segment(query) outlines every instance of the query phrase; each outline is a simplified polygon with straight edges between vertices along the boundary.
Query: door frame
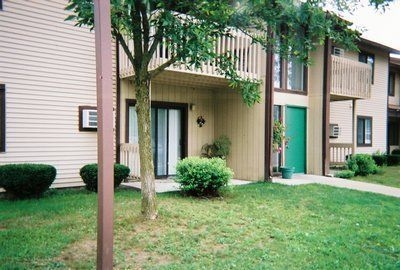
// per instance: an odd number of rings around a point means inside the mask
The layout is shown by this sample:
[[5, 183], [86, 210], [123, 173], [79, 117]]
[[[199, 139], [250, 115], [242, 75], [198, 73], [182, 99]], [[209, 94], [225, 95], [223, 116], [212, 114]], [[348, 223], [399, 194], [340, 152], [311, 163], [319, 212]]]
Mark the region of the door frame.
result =
[[[189, 104], [185, 103], [170, 102], [158, 101], [151, 101], [151, 108], [172, 109], [177, 109], [182, 111], [181, 121], [182, 125], [181, 124], [182, 145], [182, 149], [181, 158], [184, 158], [188, 156], [188, 110]], [[129, 140], [129, 106], [136, 106], [136, 99], [126, 99], [125, 118], [125, 141], [128, 142]], [[168, 176], [159, 175], [159, 177], [163, 178]]]
[[[296, 105], [284, 105], [284, 119], [285, 125], [286, 127], [287, 113], [287, 109], [290, 108], [295, 108], [304, 109], [305, 113], [305, 117], [304, 121], [305, 125], [305, 146], [304, 161], [305, 159], [304, 172], [306, 175], [307, 171], [307, 166], [308, 162], [307, 157], [308, 143], [308, 125], [307, 121], [308, 117], [308, 107], [304, 106]], [[284, 153], [285, 163], [286, 165], [286, 153]]]

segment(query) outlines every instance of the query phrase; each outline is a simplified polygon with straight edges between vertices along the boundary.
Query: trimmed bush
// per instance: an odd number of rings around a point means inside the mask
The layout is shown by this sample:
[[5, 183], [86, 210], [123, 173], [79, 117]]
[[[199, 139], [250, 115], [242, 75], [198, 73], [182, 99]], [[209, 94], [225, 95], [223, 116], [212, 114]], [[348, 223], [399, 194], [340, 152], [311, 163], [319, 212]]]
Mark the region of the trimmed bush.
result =
[[176, 180], [180, 185], [181, 190], [185, 193], [195, 196], [202, 196], [207, 197], [214, 196], [218, 196], [221, 188], [228, 185], [229, 181], [233, 175], [233, 172], [230, 168], [226, 167], [226, 161], [220, 158], [211, 158], [211, 159], [196, 157], [190, 157], [179, 161], [176, 167], [177, 173], [177, 178]]
[[349, 179], [355, 176], [355, 172], [354, 172], [350, 170], [342, 170], [344, 171], [340, 171], [334, 174], [336, 175], [333, 176], [340, 178]]
[[392, 150], [391, 154], [394, 155], [400, 155], [400, 149], [396, 149]]
[[390, 166], [396, 166], [400, 165], [400, 155], [395, 155], [391, 154], [393, 155], [387, 155], [387, 165]]
[[56, 168], [50, 165], [42, 164], [9, 164], [0, 166], [0, 187], [4, 188], [8, 194], [12, 197], [21, 199], [28, 198], [39, 197], [48, 189], [55, 179], [56, 175]]
[[367, 154], [358, 154], [351, 156], [352, 157], [347, 160], [347, 165], [348, 169], [354, 172], [356, 176], [359, 175], [364, 176], [377, 173], [378, 168], [377, 167], [377, 166], [372, 158], [372, 156]]
[[[98, 180], [98, 167], [97, 163], [92, 163], [94, 164], [88, 164], [84, 166], [80, 169], [80, 175], [83, 181], [86, 185], [86, 189], [91, 190], [89, 191], [97, 192]], [[114, 188], [117, 188], [121, 183], [121, 182], [129, 176], [130, 170], [127, 166], [120, 164], [114, 164]]]
[[387, 155], [383, 154], [374, 154], [373, 153], [372, 158], [378, 167], [379, 166], [383, 166], [387, 164]]

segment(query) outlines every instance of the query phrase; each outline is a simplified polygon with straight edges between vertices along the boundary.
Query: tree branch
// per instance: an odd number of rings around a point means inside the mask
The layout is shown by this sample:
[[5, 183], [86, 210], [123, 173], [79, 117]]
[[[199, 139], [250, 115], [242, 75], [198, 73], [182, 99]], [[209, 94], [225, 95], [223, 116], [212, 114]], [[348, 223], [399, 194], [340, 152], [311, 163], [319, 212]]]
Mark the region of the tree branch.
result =
[[155, 69], [151, 71], [149, 71], [149, 78], [152, 79], [162, 72], [163, 71], [168, 67], [175, 63], [177, 58], [175, 57], [171, 57], [170, 59], [161, 65], [159, 66]]
[[144, 45], [143, 52], [146, 53], [147, 53], [149, 45], [149, 38], [150, 30], [149, 19], [147, 15], [147, 12], [145, 4], [142, 2], [141, 1], [140, 7], [140, 11], [142, 18], [143, 39], [143, 47]]
[[115, 36], [122, 47], [127, 55], [129, 59], [132, 64], [133, 66], [135, 61], [133, 55], [128, 46], [125, 40], [122, 35], [118, 32], [114, 34], [116, 35]]

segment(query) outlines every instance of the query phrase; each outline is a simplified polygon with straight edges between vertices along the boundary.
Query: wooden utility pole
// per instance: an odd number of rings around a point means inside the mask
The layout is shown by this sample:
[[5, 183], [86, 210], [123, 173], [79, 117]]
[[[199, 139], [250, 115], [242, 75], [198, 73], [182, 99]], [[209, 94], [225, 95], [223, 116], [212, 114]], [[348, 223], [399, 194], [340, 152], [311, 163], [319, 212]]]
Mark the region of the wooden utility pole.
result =
[[97, 269], [113, 269], [113, 199], [114, 201], [113, 170], [114, 157], [113, 150], [113, 103], [112, 80], [112, 52], [110, 0], [94, 0], [95, 33], [96, 59], [97, 102], [98, 120], [98, 208], [97, 253]]

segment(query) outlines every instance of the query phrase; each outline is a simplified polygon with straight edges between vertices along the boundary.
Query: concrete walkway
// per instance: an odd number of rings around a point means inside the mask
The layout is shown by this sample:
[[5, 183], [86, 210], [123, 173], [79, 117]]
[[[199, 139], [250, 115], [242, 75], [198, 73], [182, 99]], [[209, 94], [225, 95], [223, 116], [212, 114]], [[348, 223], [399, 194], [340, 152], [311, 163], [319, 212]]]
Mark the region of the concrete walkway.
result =
[[375, 193], [400, 198], [400, 188], [396, 188], [382, 185], [363, 182], [331, 177], [327, 177], [314, 175], [302, 174], [294, 174], [292, 179], [283, 179], [279, 177], [273, 177], [273, 183], [278, 183], [288, 185], [316, 184], [320, 184], [332, 186], [336, 187], [345, 188], [362, 191]]
[[[160, 180], [155, 180], [155, 185], [156, 193], [161, 193], [174, 191], [178, 191], [179, 189], [179, 184], [175, 182], [171, 179], [164, 179]], [[135, 181], [137, 182], [131, 182], [123, 183], [120, 185], [127, 187], [133, 188], [139, 190], [141, 189], [141, 185], [140, 181]], [[251, 181], [247, 181], [241, 180], [232, 179], [230, 182], [230, 185], [242, 185], [252, 183]]]
[[[318, 184], [328, 185], [336, 187], [345, 188], [362, 191], [375, 193], [400, 198], [400, 188], [389, 187], [377, 184], [368, 183], [337, 178], [331, 177], [327, 177], [315, 175], [303, 174], [294, 174], [292, 179], [283, 179], [279, 177], [273, 177], [273, 183], [278, 183], [288, 185]], [[175, 182], [171, 179], [164, 179], [162, 180], [156, 180], [155, 186], [156, 188], [156, 192], [159, 193], [175, 191], [179, 191], [179, 184]], [[140, 181], [130, 182], [120, 184], [123, 186], [132, 188], [140, 190]], [[242, 180], [232, 179], [230, 185], [242, 185], [252, 183], [252, 181], [246, 181]]]

